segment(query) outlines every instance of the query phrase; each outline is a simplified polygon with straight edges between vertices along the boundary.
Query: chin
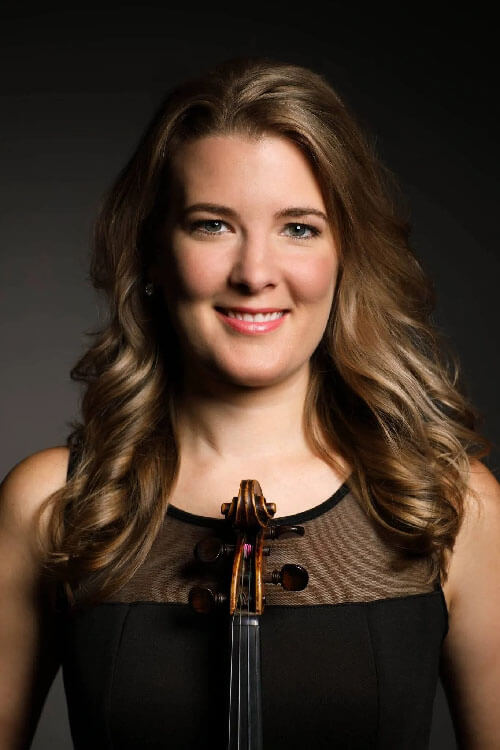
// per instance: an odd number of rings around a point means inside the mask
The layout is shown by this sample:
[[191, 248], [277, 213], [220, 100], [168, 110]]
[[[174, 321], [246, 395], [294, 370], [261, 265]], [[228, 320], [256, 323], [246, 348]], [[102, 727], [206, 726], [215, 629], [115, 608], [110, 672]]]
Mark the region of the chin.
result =
[[261, 369], [256, 369], [252, 368], [252, 371], [240, 372], [236, 370], [228, 371], [229, 370], [219, 371], [219, 375], [225, 382], [244, 387], [262, 387], [274, 385], [286, 379], [291, 374], [289, 370], [274, 368], [271, 370], [264, 371]]

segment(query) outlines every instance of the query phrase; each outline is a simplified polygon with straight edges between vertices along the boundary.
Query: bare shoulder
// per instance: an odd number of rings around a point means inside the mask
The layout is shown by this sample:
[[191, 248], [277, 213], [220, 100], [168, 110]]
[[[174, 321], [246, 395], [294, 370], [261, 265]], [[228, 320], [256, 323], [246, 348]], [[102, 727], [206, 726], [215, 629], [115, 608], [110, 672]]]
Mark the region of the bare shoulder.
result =
[[[35, 452], [12, 466], [0, 486], [0, 612], [0, 748], [29, 747], [49, 688], [60, 664], [60, 643], [57, 619], [51, 607], [47, 606], [47, 595], [42, 596], [40, 551], [37, 544], [38, 519], [37, 511], [46, 498], [65, 484], [69, 450], [62, 445]], [[39, 521], [43, 534], [47, 514]]]
[[2, 482], [2, 486], [7, 483], [8, 485], [30, 483], [35, 479], [49, 485], [60, 484], [61, 476], [65, 482], [67, 466], [69, 458], [69, 450], [67, 446], [54, 446], [36, 452], [27, 456], [14, 465], [6, 475]]
[[47, 497], [65, 484], [66, 480], [69, 457], [69, 449], [65, 446], [55, 446], [38, 451], [24, 458], [14, 465], [6, 475], [0, 485], [0, 522], [5, 529], [12, 532], [26, 529], [26, 525], [31, 521], [36, 511], [43, 501]]
[[480, 461], [474, 460], [471, 464], [463, 521], [457, 536], [449, 565], [449, 629], [443, 644], [441, 674], [460, 746], [469, 750], [492, 750], [497, 747], [500, 734], [500, 715], [497, 710], [496, 702], [500, 687], [500, 590], [498, 583], [500, 567], [500, 485], [494, 474]]
[[51, 488], [56, 489], [66, 481], [66, 475], [69, 457], [69, 450], [67, 446], [56, 446], [41, 450], [27, 456], [14, 465], [4, 477], [1, 486], [35, 489], [33, 485], [41, 484], [40, 489]]
[[500, 530], [500, 484], [494, 474], [481, 461], [474, 459], [471, 463], [468, 485], [468, 492], [464, 502], [464, 514], [462, 523], [456, 538], [453, 550], [449, 557], [449, 566], [447, 584], [449, 595], [449, 610], [454, 609], [459, 599], [465, 595], [467, 581], [474, 577], [476, 571], [475, 566], [481, 564], [482, 555], [493, 553], [497, 548]]

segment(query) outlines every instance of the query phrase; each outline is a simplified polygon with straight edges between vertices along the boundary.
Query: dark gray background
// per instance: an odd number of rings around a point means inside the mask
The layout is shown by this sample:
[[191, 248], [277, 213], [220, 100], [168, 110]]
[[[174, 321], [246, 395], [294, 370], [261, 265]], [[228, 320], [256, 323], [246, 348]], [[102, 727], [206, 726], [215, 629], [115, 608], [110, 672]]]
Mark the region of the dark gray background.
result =
[[[78, 402], [78, 389], [69, 380], [68, 371], [85, 346], [85, 330], [94, 327], [101, 307], [87, 280], [90, 229], [101, 194], [124, 163], [166, 89], [180, 80], [222, 59], [239, 54], [262, 54], [306, 65], [324, 73], [377, 138], [380, 154], [398, 175], [413, 212], [413, 244], [436, 283], [440, 303], [435, 317], [458, 351], [469, 393], [484, 417], [484, 432], [495, 442], [498, 436], [500, 399], [498, 391], [499, 351], [497, 346], [499, 269], [496, 180], [498, 147], [493, 108], [498, 93], [493, 72], [493, 22], [477, 4], [472, 14], [454, 7], [452, 17], [429, 4], [390, 13], [377, 3], [369, 11], [360, 4], [350, 11], [347, 3], [307, 3], [294, 13], [288, 3], [238, 6], [226, 3], [168, 8], [164, 3], [110, 3], [60, 8], [50, 3], [34, 7], [4, 2], [2, 25], [2, 223], [0, 327], [2, 424], [1, 476], [21, 458], [43, 448], [63, 443]], [[59, 673], [49, 694], [33, 748], [71, 748], [62, 682]], [[431, 749], [445, 750], [456, 746], [441, 684], [436, 697]], [[498, 446], [486, 463], [498, 475]]]

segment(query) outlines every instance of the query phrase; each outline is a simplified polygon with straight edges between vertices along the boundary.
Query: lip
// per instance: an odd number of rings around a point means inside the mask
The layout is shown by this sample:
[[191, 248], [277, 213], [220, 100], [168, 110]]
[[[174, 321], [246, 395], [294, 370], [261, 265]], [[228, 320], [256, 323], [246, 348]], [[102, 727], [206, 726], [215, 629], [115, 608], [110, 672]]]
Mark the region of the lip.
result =
[[[227, 325], [239, 332], [251, 335], [257, 335], [273, 331], [281, 325], [287, 316], [288, 311], [282, 310], [265, 310], [271, 312], [283, 312], [282, 316], [274, 320], [260, 322], [240, 320], [236, 318], [231, 318], [216, 308], [216, 312], [219, 318]], [[233, 311], [250, 312], [250, 309], [232, 308], [225, 308]], [[264, 312], [264, 310], [259, 310], [255, 312]]]
[[253, 314], [261, 313], [284, 312], [288, 312], [288, 310], [284, 308], [255, 308], [236, 306], [216, 306], [215, 310], [230, 310], [236, 312], [246, 313]]

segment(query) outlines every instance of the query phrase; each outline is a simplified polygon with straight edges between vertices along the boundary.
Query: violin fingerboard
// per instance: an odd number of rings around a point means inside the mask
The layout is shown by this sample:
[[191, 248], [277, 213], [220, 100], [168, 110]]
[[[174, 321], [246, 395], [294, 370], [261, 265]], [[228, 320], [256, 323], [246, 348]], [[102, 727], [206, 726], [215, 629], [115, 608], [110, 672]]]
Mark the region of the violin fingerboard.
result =
[[260, 626], [258, 616], [236, 613], [230, 619], [230, 671], [228, 745], [228, 750], [262, 750], [263, 746], [261, 677]]

